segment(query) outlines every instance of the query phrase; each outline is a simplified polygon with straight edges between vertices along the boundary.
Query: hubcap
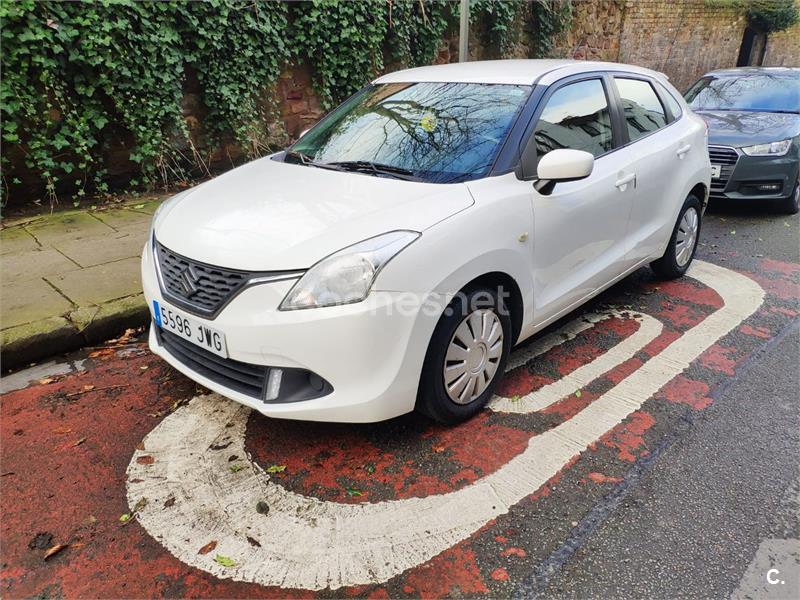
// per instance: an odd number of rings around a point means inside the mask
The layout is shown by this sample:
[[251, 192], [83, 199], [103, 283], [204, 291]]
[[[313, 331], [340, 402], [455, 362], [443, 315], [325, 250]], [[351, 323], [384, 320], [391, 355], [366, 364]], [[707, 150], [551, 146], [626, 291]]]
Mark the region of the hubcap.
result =
[[458, 404], [468, 404], [482, 394], [496, 374], [503, 349], [503, 332], [502, 325], [496, 313], [489, 309], [479, 309], [468, 315], [460, 324], [451, 338], [447, 350], [443, 370], [445, 388], [451, 400]]
[[692, 256], [697, 239], [698, 228], [699, 224], [699, 216], [697, 210], [693, 207], [689, 207], [684, 214], [679, 225], [675, 243], [676, 262], [681, 267], [686, 266]]

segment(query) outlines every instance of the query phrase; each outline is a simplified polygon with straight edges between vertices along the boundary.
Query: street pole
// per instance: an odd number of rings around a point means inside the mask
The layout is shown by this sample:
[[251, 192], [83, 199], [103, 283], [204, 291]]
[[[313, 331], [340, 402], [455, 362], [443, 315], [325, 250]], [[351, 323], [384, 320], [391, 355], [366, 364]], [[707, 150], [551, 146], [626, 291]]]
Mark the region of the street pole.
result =
[[460, 0], [460, 17], [459, 40], [459, 62], [467, 62], [469, 59], [468, 51], [469, 45], [469, 0]]

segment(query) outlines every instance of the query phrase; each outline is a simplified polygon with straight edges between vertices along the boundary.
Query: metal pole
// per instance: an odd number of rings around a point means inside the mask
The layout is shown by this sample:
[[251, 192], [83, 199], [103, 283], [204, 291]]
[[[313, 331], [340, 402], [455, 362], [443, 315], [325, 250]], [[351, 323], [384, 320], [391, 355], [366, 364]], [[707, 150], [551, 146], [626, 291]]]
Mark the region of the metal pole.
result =
[[459, 40], [459, 62], [467, 62], [469, 58], [469, 0], [460, 0], [460, 17]]

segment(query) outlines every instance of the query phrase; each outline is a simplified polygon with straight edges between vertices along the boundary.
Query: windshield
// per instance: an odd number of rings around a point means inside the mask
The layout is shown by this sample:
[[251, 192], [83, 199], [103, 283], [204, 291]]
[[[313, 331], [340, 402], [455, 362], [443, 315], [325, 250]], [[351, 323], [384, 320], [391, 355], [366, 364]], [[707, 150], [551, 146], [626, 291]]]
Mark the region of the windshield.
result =
[[754, 75], [717, 77], [711, 76], [700, 78], [684, 96], [693, 110], [713, 110], [800, 113], [800, 77], [764, 73]]
[[488, 172], [516, 116], [529, 94], [530, 86], [457, 83], [394, 83], [369, 86], [348, 100], [293, 145], [286, 159], [319, 166], [333, 165], [379, 176], [391, 176], [403, 173], [428, 182], [447, 183], [477, 178]]

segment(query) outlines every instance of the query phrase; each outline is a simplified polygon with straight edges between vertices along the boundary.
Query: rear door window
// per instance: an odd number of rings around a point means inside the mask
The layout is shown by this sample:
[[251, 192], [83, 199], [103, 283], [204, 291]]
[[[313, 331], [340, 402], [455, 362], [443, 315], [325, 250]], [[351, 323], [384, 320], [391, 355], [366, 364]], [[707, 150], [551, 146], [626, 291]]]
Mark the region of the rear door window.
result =
[[615, 82], [622, 102], [622, 107], [630, 141], [634, 141], [651, 133], [666, 125], [667, 121], [665, 111], [655, 91], [649, 82], [637, 79], [614, 77]]
[[534, 138], [539, 158], [554, 149], [573, 149], [587, 151], [597, 157], [613, 149], [612, 127], [608, 103], [603, 84], [600, 79], [590, 79], [565, 85], [555, 91], [547, 101], [534, 130]]

